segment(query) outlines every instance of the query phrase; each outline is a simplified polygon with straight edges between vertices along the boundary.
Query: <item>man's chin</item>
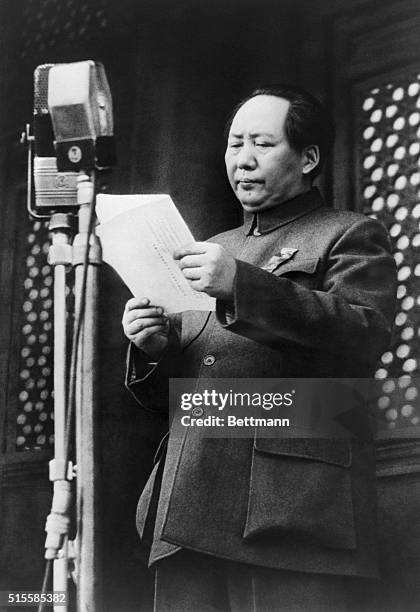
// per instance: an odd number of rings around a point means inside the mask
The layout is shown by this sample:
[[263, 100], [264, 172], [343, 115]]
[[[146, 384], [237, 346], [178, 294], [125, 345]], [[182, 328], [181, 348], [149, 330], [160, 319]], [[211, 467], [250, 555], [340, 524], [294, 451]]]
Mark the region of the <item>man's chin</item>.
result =
[[276, 204], [271, 204], [268, 202], [254, 200], [256, 201], [245, 201], [241, 200], [241, 204], [243, 209], [247, 212], [254, 213], [274, 206]]
[[237, 196], [244, 210], [248, 212], [252, 212], [258, 210], [262, 207], [264, 207], [264, 203], [265, 203], [264, 199], [256, 197], [252, 194], [247, 194], [245, 195], [241, 194]]
[[261, 209], [261, 205], [252, 203], [253, 204], [241, 202], [242, 208], [247, 212], [256, 212]]

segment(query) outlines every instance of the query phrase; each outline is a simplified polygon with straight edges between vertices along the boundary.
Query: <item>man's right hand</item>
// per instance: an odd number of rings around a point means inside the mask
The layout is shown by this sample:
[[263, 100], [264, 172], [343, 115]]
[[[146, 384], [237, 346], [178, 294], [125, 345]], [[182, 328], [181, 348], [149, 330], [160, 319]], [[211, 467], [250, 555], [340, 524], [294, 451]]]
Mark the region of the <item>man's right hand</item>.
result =
[[155, 361], [159, 360], [167, 347], [168, 343], [169, 329], [169, 322], [162, 307], [151, 305], [149, 298], [132, 298], [126, 304], [122, 320], [123, 329], [126, 336], [138, 348], [148, 355], [151, 359]]

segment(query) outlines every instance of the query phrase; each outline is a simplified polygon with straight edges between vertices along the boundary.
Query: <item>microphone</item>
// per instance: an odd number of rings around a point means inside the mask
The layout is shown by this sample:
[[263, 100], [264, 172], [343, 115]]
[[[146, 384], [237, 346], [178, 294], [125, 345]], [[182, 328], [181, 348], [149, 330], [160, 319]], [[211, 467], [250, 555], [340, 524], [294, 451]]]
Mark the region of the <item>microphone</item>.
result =
[[39, 210], [47, 210], [73, 207], [77, 206], [77, 172], [58, 172], [54, 142], [54, 136], [50, 113], [48, 107], [48, 77], [53, 64], [38, 65], [34, 72], [34, 105], [33, 112], [34, 156], [33, 162], [35, 194], [35, 207]]
[[113, 135], [112, 99], [104, 68], [100, 62], [88, 61], [51, 65], [48, 72], [48, 105], [55, 137], [55, 148], [59, 172], [110, 168], [115, 165], [115, 149]]
[[65, 64], [41, 64], [34, 70], [34, 109], [33, 113], [34, 135], [34, 161], [35, 208], [39, 210], [74, 209], [77, 205], [77, 178], [79, 170], [87, 172], [94, 169], [105, 170], [114, 166], [116, 161], [113, 128], [112, 99], [103, 64], [88, 60]]

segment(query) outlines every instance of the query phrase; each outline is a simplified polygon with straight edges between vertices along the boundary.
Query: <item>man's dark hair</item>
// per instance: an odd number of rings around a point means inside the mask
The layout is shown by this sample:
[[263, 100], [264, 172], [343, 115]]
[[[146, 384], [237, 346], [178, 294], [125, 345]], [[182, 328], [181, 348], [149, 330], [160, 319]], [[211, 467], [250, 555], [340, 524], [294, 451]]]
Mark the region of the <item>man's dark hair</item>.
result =
[[320, 161], [310, 175], [313, 180], [320, 172], [324, 162], [332, 146], [334, 138], [334, 128], [331, 116], [325, 107], [319, 100], [303, 89], [296, 86], [284, 85], [274, 85], [256, 89], [235, 107], [226, 125], [225, 133], [227, 137], [234, 117], [240, 108], [248, 101], [254, 97], [261, 95], [274, 96], [288, 100], [290, 104], [285, 123], [285, 132], [288, 142], [292, 149], [300, 153], [309, 145], [318, 145], [320, 153]]

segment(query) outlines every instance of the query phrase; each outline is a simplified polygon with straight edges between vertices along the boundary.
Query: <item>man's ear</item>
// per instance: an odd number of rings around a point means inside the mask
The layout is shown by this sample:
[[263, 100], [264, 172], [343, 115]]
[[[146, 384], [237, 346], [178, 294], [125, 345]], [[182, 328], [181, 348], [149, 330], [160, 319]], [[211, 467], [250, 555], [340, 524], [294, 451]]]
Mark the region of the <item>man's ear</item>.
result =
[[320, 154], [318, 145], [308, 145], [303, 152], [302, 158], [303, 164], [302, 169], [302, 173], [306, 175], [310, 173], [320, 162]]

